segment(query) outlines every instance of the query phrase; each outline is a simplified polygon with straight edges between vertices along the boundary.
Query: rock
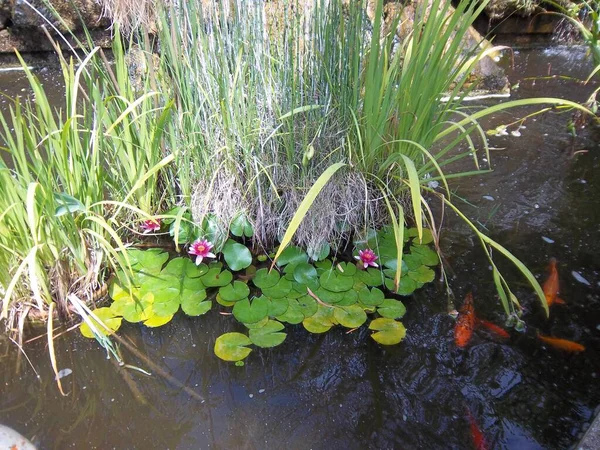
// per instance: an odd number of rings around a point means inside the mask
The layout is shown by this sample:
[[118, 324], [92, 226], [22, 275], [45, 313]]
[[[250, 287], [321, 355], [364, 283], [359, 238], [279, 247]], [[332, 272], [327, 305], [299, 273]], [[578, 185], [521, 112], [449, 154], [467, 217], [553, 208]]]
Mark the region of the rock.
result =
[[46, 19], [54, 25], [62, 32], [83, 30], [82, 20], [89, 29], [109, 26], [110, 22], [106, 19], [102, 17], [102, 8], [98, 3], [93, 0], [53, 0], [51, 4], [63, 20], [58, 20], [53, 10], [46, 6], [43, 0], [33, 0], [29, 1], [35, 8], [37, 12], [30, 7], [24, 0], [14, 0], [14, 6], [12, 12], [12, 25], [17, 28], [37, 28], [48, 23], [39, 15], [41, 14]]
[[0, 449], [4, 450], [5, 449], [32, 450], [36, 450], [34, 446], [28, 440], [20, 434], [14, 430], [6, 426], [0, 424]]

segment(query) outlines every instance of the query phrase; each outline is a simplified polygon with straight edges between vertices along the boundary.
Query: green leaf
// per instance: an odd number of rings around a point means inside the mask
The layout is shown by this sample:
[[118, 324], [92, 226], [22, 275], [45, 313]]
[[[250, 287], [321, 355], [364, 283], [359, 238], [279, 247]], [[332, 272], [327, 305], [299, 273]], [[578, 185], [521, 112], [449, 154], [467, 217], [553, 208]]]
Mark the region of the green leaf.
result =
[[273, 317], [284, 315], [287, 310], [289, 306], [289, 300], [286, 298], [267, 298], [268, 304], [268, 316]]
[[181, 307], [184, 312], [189, 316], [198, 316], [202, 315], [206, 313], [211, 309], [212, 305], [212, 300], [204, 301], [206, 298], [206, 291], [202, 291], [205, 293], [202, 295], [186, 296], [181, 303]]
[[54, 193], [54, 198], [56, 202], [59, 206], [55, 209], [55, 217], [59, 217], [68, 213], [79, 212], [85, 212], [87, 209], [84, 204], [75, 198], [63, 192], [61, 193]]
[[261, 328], [263, 326], [269, 321], [269, 317], [267, 316], [261, 320], [255, 323], [245, 323], [243, 324], [246, 328], [251, 329]]
[[353, 289], [344, 293], [342, 300], [336, 303], [336, 306], [350, 306], [356, 304], [358, 300], [358, 291], [357, 291]]
[[439, 258], [436, 252], [429, 247], [425, 245], [413, 245], [410, 249], [412, 254], [420, 260], [422, 264], [429, 266], [435, 266], [439, 264]]
[[240, 237], [244, 236], [249, 238], [253, 236], [253, 228], [251, 224], [244, 213], [240, 213], [235, 217], [230, 225], [230, 232], [235, 236]]
[[367, 319], [367, 316], [364, 310], [359, 306], [355, 304], [355, 305], [346, 306], [342, 307], [336, 307], [334, 310], [334, 316], [337, 322], [341, 325], [347, 328], [357, 328], [364, 324]]
[[252, 256], [250, 250], [245, 246], [230, 239], [225, 244], [222, 251], [226, 262], [229, 268], [234, 271], [238, 271], [246, 268], [252, 264]]
[[373, 268], [369, 268], [366, 270], [358, 270], [355, 277], [356, 278], [361, 281], [368, 286], [376, 287], [382, 285], [384, 281], [383, 273], [378, 269]]
[[[433, 237], [432, 233], [430, 229], [424, 228], [423, 231], [423, 235], [421, 244], [425, 245], [433, 242]], [[418, 230], [415, 228], [411, 228], [407, 230], [409, 238], [410, 237], [417, 237], [418, 235]]]
[[415, 270], [408, 271], [407, 275], [415, 281], [421, 283], [427, 283], [433, 281], [435, 277], [435, 272], [427, 266], [423, 265]]
[[274, 347], [283, 343], [287, 336], [286, 333], [279, 332], [284, 329], [284, 324], [274, 320], [269, 320], [263, 327], [249, 330], [249, 337], [253, 344], [263, 348], [269, 348]]
[[188, 258], [178, 257], [171, 260], [163, 270], [164, 273], [171, 274], [179, 277], [183, 274], [187, 277], [192, 278], [196, 278], [202, 276], [208, 272], [208, 266], [202, 262], [200, 265], [195, 265], [193, 261]]
[[377, 308], [377, 311], [382, 317], [392, 319], [399, 319], [403, 317], [406, 313], [406, 309], [403, 303], [399, 301], [391, 299], [385, 299], [383, 303]]
[[307, 295], [298, 298], [297, 302], [299, 309], [305, 318], [309, 317], [313, 315], [317, 312], [318, 305], [315, 299]]
[[294, 299], [288, 299], [288, 308], [284, 314], [276, 317], [279, 321], [286, 322], [292, 324], [298, 324], [302, 322], [305, 317], [300, 306], [298, 301]]
[[231, 283], [233, 279], [233, 276], [231, 272], [227, 270], [222, 271], [220, 267], [215, 266], [211, 267], [211, 264], [207, 273], [200, 278], [203, 284], [207, 287], [221, 287]]
[[239, 322], [246, 323], [255, 323], [261, 320], [268, 315], [268, 303], [266, 298], [262, 297], [258, 297], [250, 301], [247, 298], [236, 303], [233, 308], [233, 315]]
[[324, 260], [315, 262], [314, 265], [319, 269], [328, 270], [332, 269], [333, 265], [331, 260], [330, 259], [326, 259]]
[[406, 329], [402, 323], [388, 318], [379, 318], [372, 321], [369, 326], [369, 329], [377, 331], [370, 336], [377, 342], [383, 345], [394, 345], [400, 342], [406, 336]]
[[325, 303], [330, 305], [335, 304], [342, 301], [348, 291], [344, 292], [334, 292], [327, 290], [323, 288], [318, 288], [314, 293], [321, 301]]
[[251, 353], [252, 349], [246, 347], [252, 344], [252, 342], [248, 336], [235, 332], [227, 333], [220, 336], [216, 339], [214, 350], [215, 354], [220, 358], [226, 361], [233, 361], [231, 362], [239, 361], [247, 357]]
[[258, 270], [252, 280], [255, 286], [261, 289], [269, 288], [275, 286], [279, 282], [280, 278], [280, 274], [275, 270], [270, 271], [265, 268]]
[[333, 320], [333, 308], [325, 307], [322, 305], [318, 305], [317, 312], [313, 315], [303, 320], [303, 325], [308, 332], [315, 333], [323, 333], [327, 331], [334, 325]]
[[292, 289], [292, 282], [285, 278], [280, 278], [280, 279], [275, 286], [268, 288], [261, 288], [262, 292], [265, 296], [273, 298], [280, 298], [285, 297], [289, 294]]
[[136, 270], [146, 272], [144, 273], [158, 274], [165, 262], [169, 259], [169, 254], [159, 249], [151, 249], [144, 251], [133, 249], [127, 251], [127, 255], [132, 267]]
[[377, 306], [382, 304], [385, 298], [384, 293], [379, 289], [374, 287], [370, 290], [366, 287], [357, 293], [360, 301], [365, 305], [370, 306]]
[[288, 264], [295, 264], [295, 265], [308, 262], [308, 256], [304, 250], [298, 247], [294, 246], [289, 246], [281, 253], [278, 259], [277, 263], [280, 267], [284, 266]]
[[416, 222], [419, 240], [422, 240], [423, 230], [421, 199], [420, 186], [419, 177], [414, 163], [408, 156], [401, 154], [403, 160], [406, 168], [409, 180], [409, 185], [414, 216]]
[[316, 198], [332, 176], [340, 169], [346, 165], [345, 163], [339, 162], [328, 167], [319, 177], [312, 186], [300, 204], [297, 210], [289, 224], [273, 261], [275, 263], [289, 244], [296, 231], [306, 216], [307, 213]]
[[221, 297], [221, 299], [227, 302], [236, 302], [248, 297], [250, 294], [250, 290], [248, 286], [244, 283], [236, 280], [233, 283], [219, 288], [219, 294]]
[[294, 278], [298, 283], [302, 284], [306, 284], [312, 281], [315, 281], [318, 277], [315, 267], [307, 263], [299, 263], [294, 270]]
[[331, 252], [331, 248], [328, 242], [322, 244], [313, 248], [309, 248], [307, 252], [310, 259], [314, 261], [321, 261], [327, 258]]
[[336, 269], [339, 275], [345, 276], [347, 277], [351, 277], [355, 276], [357, 272], [357, 268], [355, 264], [350, 262], [348, 263], [342, 263], [344, 262], [337, 264]]
[[[398, 288], [397, 294], [405, 296], [411, 295], [417, 288], [417, 282], [408, 276], [403, 276], [400, 281]], [[386, 287], [393, 292], [394, 286], [393, 280], [389, 279], [386, 279]]]
[[148, 319], [154, 314], [153, 307], [154, 297], [152, 293], [148, 293], [138, 300], [130, 296], [119, 298], [121, 299], [112, 303], [110, 309], [115, 315], [124, 317], [122, 318], [131, 323], [137, 323]]
[[324, 273], [320, 276], [319, 280], [321, 287], [332, 292], [345, 292], [351, 289], [354, 283], [354, 279], [351, 277], [344, 276], [335, 271], [329, 271]]
[[155, 327], [159, 327], [162, 326], [171, 321], [174, 316], [175, 315], [170, 315], [162, 317], [162, 316], [153, 315], [145, 321], [144, 320], [144, 325], [151, 328]]
[[[110, 329], [114, 331], [118, 330], [120, 326], [122, 321], [122, 317], [116, 317], [111, 310], [107, 307], [102, 307], [104, 308], [99, 308], [93, 311], [94, 315], [103, 323]], [[88, 338], [95, 338], [95, 337], [91, 329], [85, 321], [80, 326], [80, 331], [82, 335]], [[96, 320], [90, 317], [90, 319], [100, 333], [106, 336], [108, 333]]]

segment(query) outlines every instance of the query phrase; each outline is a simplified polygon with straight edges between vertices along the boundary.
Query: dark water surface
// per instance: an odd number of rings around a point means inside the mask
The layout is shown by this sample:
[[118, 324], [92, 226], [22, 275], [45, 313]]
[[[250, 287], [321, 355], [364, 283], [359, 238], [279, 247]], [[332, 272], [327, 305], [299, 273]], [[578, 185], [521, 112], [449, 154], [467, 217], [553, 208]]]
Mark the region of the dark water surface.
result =
[[[15, 373], [14, 349], [0, 357], [0, 421], [33, 439], [41, 449], [83, 448], [202, 449], [350, 449], [383, 448], [474, 449], [467, 410], [471, 411], [491, 449], [565, 449], [573, 445], [593, 418], [595, 408], [600, 404], [600, 231], [600, 173], [599, 132], [584, 129], [573, 139], [565, 129], [570, 114], [549, 113], [527, 120], [520, 136], [492, 138], [492, 173], [455, 184], [456, 192], [477, 207], [462, 205], [469, 216], [488, 228], [491, 236], [516, 253], [543, 282], [549, 257], [557, 257], [565, 306], [554, 305], [547, 321], [527, 284], [507, 264], [500, 264], [526, 310], [527, 331], [521, 334], [511, 331], [511, 340], [504, 342], [479, 329], [466, 349], [457, 349], [453, 340], [454, 321], [447, 313], [447, 295], [441, 286], [430, 286], [405, 301], [408, 311], [403, 321], [409, 333], [401, 345], [383, 348], [371, 340], [367, 329], [348, 334], [337, 328], [324, 335], [311, 335], [300, 326], [290, 327], [287, 340], [274, 350], [254, 350], [242, 368], [218, 360], [212, 350], [216, 336], [240, 327], [215, 309], [198, 320], [178, 315], [172, 323], [155, 330], [127, 324], [120, 330], [150, 358], [205, 399], [202, 403], [158, 376], [147, 377], [133, 370], [128, 371], [146, 403], [141, 403], [98, 345], [74, 331], [56, 340], [59, 369], [70, 368], [74, 373], [62, 379], [67, 395], [63, 397], [57, 392], [44, 338], [30, 345], [27, 351], [41, 377], [23, 360], [20, 371]], [[491, 272], [478, 244], [456, 218], [447, 215], [443, 243], [457, 306], [468, 291], [474, 289], [477, 315], [502, 325], [503, 315], [492, 285]], [[510, 81], [521, 84], [513, 97], [556, 96], [583, 101], [596, 86], [582, 86], [568, 79], [524, 80], [550, 73], [586, 78], [590, 67], [581, 67], [585, 50], [561, 48], [517, 52]], [[586, 346], [586, 352], [571, 355], [541, 344], [536, 338], [536, 332], [577, 341]], [[146, 369], [146, 365], [122, 348], [124, 361]], [[495, 117], [489, 127], [516, 120], [505, 114]], [[571, 272], [575, 271], [590, 284], [578, 282]]]

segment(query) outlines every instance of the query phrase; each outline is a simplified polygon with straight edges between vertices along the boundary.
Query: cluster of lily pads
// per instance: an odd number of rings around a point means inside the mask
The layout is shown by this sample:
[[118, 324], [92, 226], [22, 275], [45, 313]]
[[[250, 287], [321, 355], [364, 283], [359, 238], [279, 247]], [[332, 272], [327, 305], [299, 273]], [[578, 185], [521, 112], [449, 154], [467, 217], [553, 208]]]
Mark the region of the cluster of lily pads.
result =
[[[361, 328], [372, 314], [368, 327], [375, 332], [370, 336], [377, 342], [384, 345], [398, 344], [407, 332], [400, 320], [407, 311], [397, 295], [408, 295], [436, 277], [433, 268], [439, 263], [438, 255], [429, 245], [432, 241], [431, 232], [424, 230], [423, 239], [417, 243], [417, 229], [406, 229], [400, 281], [397, 286], [394, 280], [397, 270], [396, 245], [393, 232], [386, 228], [370, 234], [369, 239], [354, 243], [358, 261], [345, 262], [329, 256], [329, 249], [311, 257], [302, 248], [291, 246], [283, 250], [274, 267], [260, 267], [269, 263], [267, 254], [254, 257], [243, 241], [243, 226], [241, 237], [237, 232], [220, 246], [223, 261], [206, 262], [206, 258], [198, 257], [200, 251], [208, 253], [214, 246], [205, 239], [193, 241], [188, 251], [194, 257], [184, 256], [169, 259], [169, 254], [159, 249], [142, 250], [132, 249], [127, 252], [127, 261], [132, 271], [117, 273], [110, 284], [109, 292], [112, 302], [110, 306], [97, 309], [94, 314], [111, 330], [117, 331], [123, 320], [133, 323], [140, 322], [151, 328], [167, 324], [180, 309], [189, 316], [202, 316], [217, 304], [246, 328], [247, 333], [237, 332], [225, 333], [216, 339], [214, 350], [219, 359], [239, 363], [251, 353], [252, 345], [264, 348], [275, 347], [286, 340], [285, 324], [301, 324], [310, 333], [323, 333], [338, 325], [350, 329]], [[85, 322], [80, 330], [86, 337], [94, 337], [94, 333]]]

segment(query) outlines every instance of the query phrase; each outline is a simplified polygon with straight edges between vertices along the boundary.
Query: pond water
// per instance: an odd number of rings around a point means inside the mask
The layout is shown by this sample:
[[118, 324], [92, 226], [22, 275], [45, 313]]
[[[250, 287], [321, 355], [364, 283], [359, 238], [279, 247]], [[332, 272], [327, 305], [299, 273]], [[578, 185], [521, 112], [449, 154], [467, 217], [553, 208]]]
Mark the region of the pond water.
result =
[[[219, 360], [212, 351], [216, 337], [240, 326], [216, 309], [196, 320], [180, 314], [168, 325], [154, 330], [133, 325], [122, 326], [121, 333], [152, 360], [202, 397], [202, 402], [157, 375], [149, 377], [133, 370], [119, 372], [95, 342], [82, 338], [77, 330], [56, 338], [58, 367], [73, 371], [62, 380], [67, 397], [57, 392], [44, 338], [32, 342], [26, 350], [40, 378], [24, 359], [17, 370], [14, 349], [0, 339], [0, 421], [30, 438], [41, 449], [86, 448], [92, 449], [129, 448], [159, 449], [236, 448], [352, 449], [387, 448], [474, 449], [468, 411], [483, 433], [490, 449], [565, 449], [575, 444], [592, 419], [600, 400], [600, 229], [600, 173], [599, 132], [585, 129], [572, 139], [565, 126], [571, 114], [546, 113], [526, 121], [520, 137], [508, 136], [493, 138], [492, 165], [495, 172], [455, 183], [456, 193], [471, 203], [463, 209], [531, 268], [543, 282], [550, 257], [557, 257], [564, 305], [554, 305], [547, 320], [527, 284], [505, 264], [501, 264], [526, 310], [527, 331], [502, 341], [479, 329], [466, 349], [457, 349], [453, 336], [454, 320], [447, 314], [448, 298], [442, 285], [430, 285], [405, 301], [407, 337], [400, 345], [384, 348], [375, 343], [364, 328], [349, 334], [337, 328], [324, 335], [311, 335], [300, 326], [290, 327], [287, 340], [274, 350], [254, 350], [242, 368]], [[596, 86], [584, 86], [565, 78], [530, 79], [555, 74], [585, 79], [591, 68], [583, 63], [585, 50], [578, 47], [515, 51], [514, 66], [509, 71], [511, 82], [520, 86], [513, 97], [550, 96], [584, 100]], [[451, 213], [446, 217], [443, 245], [457, 307], [467, 292], [473, 290], [478, 316], [502, 325], [504, 318], [492, 285], [491, 271], [476, 241]], [[536, 338], [536, 332], [581, 342], [587, 349], [579, 354], [565, 353], [543, 344]], [[526, 113], [497, 115], [487, 126], [509, 123]], [[123, 356], [126, 363], [148, 369], [123, 347]]]

